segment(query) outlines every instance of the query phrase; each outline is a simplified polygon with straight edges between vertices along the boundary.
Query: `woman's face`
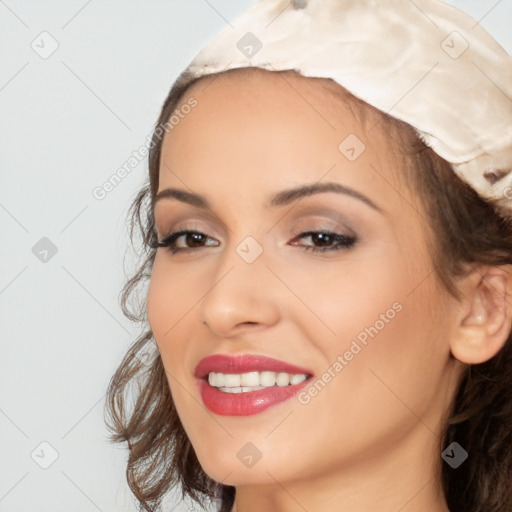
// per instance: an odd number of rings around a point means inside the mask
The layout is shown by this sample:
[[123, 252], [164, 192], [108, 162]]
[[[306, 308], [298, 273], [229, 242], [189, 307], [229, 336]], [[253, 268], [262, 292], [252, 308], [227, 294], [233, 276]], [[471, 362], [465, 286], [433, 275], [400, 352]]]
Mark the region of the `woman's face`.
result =
[[[350, 108], [316, 81], [289, 73], [284, 75], [259, 71], [246, 75], [239, 73], [201, 81], [189, 90], [181, 104], [197, 102], [164, 137], [158, 192], [173, 188], [184, 192], [160, 198], [154, 208], [159, 241], [172, 231], [194, 231], [204, 235], [180, 235], [171, 246], [157, 249], [147, 299], [148, 318], [161, 354], [176, 409], [203, 469], [214, 479], [232, 485], [299, 481], [327, 475], [339, 477], [345, 471], [368, 471], [373, 463], [393, 465], [398, 461], [439, 460], [439, 437], [455, 384], [455, 362], [450, 356], [449, 339], [456, 319], [457, 303], [438, 285], [427, 246], [427, 228], [417, 196], [398, 179], [402, 162], [394, 153], [381, 125], [371, 115], [366, 124], [355, 118]], [[287, 386], [288, 398], [283, 400], [285, 385], [237, 394], [219, 390], [195, 375], [197, 364], [206, 356], [262, 355], [297, 367], [312, 377], [304, 382]], [[331, 188], [304, 195], [287, 195], [282, 192], [307, 186], [326, 187], [329, 182]], [[253, 383], [254, 371], [287, 370], [258, 364], [237, 373], [252, 373], [242, 384]], [[224, 386], [236, 386], [237, 376], [224, 379]], [[240, 367], [214, 367], [230, 375]], [[196, 194], [208, 207], [201, 207], [198, 200], [184, 201]]]

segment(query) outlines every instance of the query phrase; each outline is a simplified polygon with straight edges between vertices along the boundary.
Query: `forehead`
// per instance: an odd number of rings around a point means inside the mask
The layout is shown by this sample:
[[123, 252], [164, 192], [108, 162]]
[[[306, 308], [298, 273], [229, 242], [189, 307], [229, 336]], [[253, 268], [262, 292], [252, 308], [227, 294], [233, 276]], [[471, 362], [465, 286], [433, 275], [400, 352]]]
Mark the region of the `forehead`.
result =
[[360, 121], [369, 121], [374, 124], [380, 121], [381, 116], [375, 108], [356, 98], [343, 87], [331, 79], [314, 77], [306, 77], [293, 70], [275, 72], [262, 69], [249, 67], [233, 69], [214, 75], [207, 75], [201, 78], [189, 87], [180, 103], [192, 95], [206, 98], [208, 89], [215, 85], [217, 99], [224, 94], [226, 100], [235, 92], [241, 93], [245, 90], [252, 95], [257, 94], [260, 101], [266, 98], [270, 104], [276, 97], [288, 107], [299, 110], [307, 105], [314, 110], [319, 107], [316, 114], [326, 122], [336, 112], [348, 110]]
[[[168, 153], [169, 148], [183, 143], [190, 134], [196, 142], [207, 143], [209, 138], [216, 138], [216, 144], [227, 143], [237, 145], [244, 143], [244, 135], [251, 133], [255, 143], [262, 142], [270, 143], [279, 134], [279, 139], [285, 139], [292, 131], [295, 137], [303, 136], [295, 142], [307, 143], [306, 148], [337, 149], [344, 135], [357, 133], [360, 139], [371, 137], [377, 141], [383, 137], [378, 125], [380, 120], [374, 109], [356, 99], [332, 80], [304, 77], [294, 71], [272, 72], [256, 68], [242, 68], [202, 78], [189, 87], [174, 111], [179, 113], [185, 103], [193, 100], [198, 104], [186, 118], [180, 114], [181, 122], [165, 137], [162, 154]], [[212, 133], [210, 129], [215, 126], [222, 128], [222, 133]], [[322, 136], [311, 137], [315, 133]]]
[[[316, 182], [327, 176], [349, 186], [367, 188], [390, 181], [394, 183], [396, 170], [401, 164], [377, 113], [371, 107], [366, 108], [337, 84], [327, 79], [306, 78], [294, 72], [271, 72], [253, 68], [236, 70], [218, 75], [204, 77], [186, 91], [175, 112], [192, 99], [197, 105], [165, 136], [161, 156], [159, 189], [177, 186], [219, 192], [229, 184], [247, 195], [255, 194], [257, 190], [251, 183], [257, 183], [259, 189], [271, 190], [304, 182]], [[375, 190], [374, 194], [385, 195], [390, 191]]]

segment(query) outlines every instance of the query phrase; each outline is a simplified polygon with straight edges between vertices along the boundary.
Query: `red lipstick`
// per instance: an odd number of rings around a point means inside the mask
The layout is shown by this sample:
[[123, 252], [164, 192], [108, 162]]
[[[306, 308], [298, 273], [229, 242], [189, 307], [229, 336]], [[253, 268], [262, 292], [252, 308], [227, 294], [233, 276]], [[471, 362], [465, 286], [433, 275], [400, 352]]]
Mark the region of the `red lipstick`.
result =
[[[293, 397], [307, 384], [312, 373], [309, 369], [290, 364], [279, 360], [257, 355], [228, 355], [216, 354], [202, 359], [196, 367], [194, 375], [198, 380], [199, 389], [204, 405], [212, 412], [220, 415], [241, 416], [256, 414]], [[269, 371], [278, 373], [282, 372], [290, 374], [305, 374], [309, 377], [299, 384], [280, 386], [275, 385], [258, 390], [236, 393], [223, 392], [208, 383], [208, 376], [210, 372], [229, 374], [239, 374], [256, 371], [260, 372]]]

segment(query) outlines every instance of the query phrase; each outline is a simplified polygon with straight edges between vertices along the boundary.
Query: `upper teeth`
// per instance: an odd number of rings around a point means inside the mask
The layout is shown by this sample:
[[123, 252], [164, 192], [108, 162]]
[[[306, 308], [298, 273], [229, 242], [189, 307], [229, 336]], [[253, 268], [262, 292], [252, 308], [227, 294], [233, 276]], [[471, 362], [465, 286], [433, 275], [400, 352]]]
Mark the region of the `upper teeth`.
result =
[[307, 378], [307, 374], [291, 374], [283, 372], [277, 372], [267, 371], [259, 372], [255, 371], [239, 374], [229, 374], [210, 372], [208, 376], [208, 381], [211, 386], [218, 387], [236, 388], [241, 387], [268, 387], [276, 385], [281, 386], [294, 385], [302, 382]]

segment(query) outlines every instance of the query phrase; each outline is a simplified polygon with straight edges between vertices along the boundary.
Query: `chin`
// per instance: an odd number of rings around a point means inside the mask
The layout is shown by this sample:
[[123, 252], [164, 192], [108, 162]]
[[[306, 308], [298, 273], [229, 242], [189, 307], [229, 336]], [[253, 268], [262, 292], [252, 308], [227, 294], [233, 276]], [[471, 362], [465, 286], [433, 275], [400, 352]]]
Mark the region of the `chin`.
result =
[[198, 457], [199, 462], [204, 472], [212, 479], [225, 485], [237, 486], [244, 485], [256, 485], [275, 484], [276, 479], [279, 481], [286, 480], [290, 475], [286, 475], [286, 469], [272, 463], [273, 461], [264, 461], [264, 457], [255, 462], [251, 466], [247, 460], [244, 462], [243, 452], [238, 458], [236, 451], [225, 450], [224, 453], [209, 453]]

